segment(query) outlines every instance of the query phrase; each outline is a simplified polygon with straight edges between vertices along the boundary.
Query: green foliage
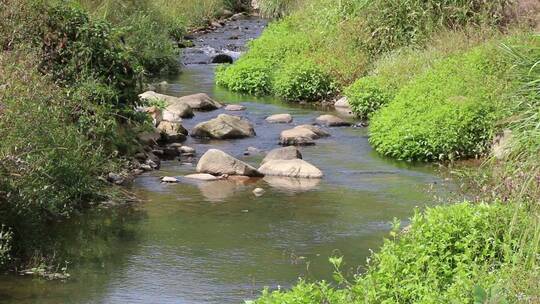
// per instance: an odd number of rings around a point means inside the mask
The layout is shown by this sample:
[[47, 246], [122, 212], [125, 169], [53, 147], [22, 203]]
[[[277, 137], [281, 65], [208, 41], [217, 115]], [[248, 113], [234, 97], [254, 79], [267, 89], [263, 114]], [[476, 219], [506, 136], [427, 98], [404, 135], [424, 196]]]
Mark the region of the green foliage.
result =
[[345, 94], [347, 97], [353, 111], [360, 119], [366, 119], [370, 117], [372, 113], [377, 111], [382, 107], [388, 104], [392, 100], [395, 90], [391, 87], [385, 84], [382, 78], [377, 76], [368, 76], [359, 79], [345, 90]]
[[[87, 207], [90, 202], [102, 200], [106, 195], [104, 184], [96, 178], [120, 165], [109, 158], [113, 151], [107, 152], [104, 146], [106, 142], [114, 138], [99, 137], [98, 132], [92, 132], [81, 127], [86, 119], [92, 119], [94, 130], [115, 127], [110, 125], [108, 120], [100, 120], [98, 114], [84, 112], [84, 109], [99, 109], [100, 107], [89, 100], [80, 100], [69, 97], [66, 90], [53, 84], [45, 77], [37, 72], [37, 64], [29, 59], [35, 56], [27, 51], [15, 51], [0, 58], [0, 66], [2, 70], [0, 81], [5, 87], [0, 94], [3, 110], [0, 122], [0, 135], [3, 139], [0, 146], [0, 221], [13, 231], [13, 247], [14, 257], [27, 258], [40, 246], [41, 228], [48, 220], [63, 218]], [[32, 89], [28, 91], [27, 82], [32, 84]], [[23, 84], [19, 79], [26, 79]], [[79, 121], [80, 125], [72, 121]]]
[[298, 101], [302, 100], [309, 101], [315, 101], [322, 100], [331, 96], [335, 93], [335, 87], [330, 77], [315, 64], [309, 61], [303, 61], [304, 59], [299, 59], [293, 58], [293, 60], [288, 61], [281, 69], [277, 71], [273, 84], [273, 90], [277, 96], [284, 98], [286, 100]]
[[411, 230], [393, 240], [386, 240], [380, 252], [374, 255], [369, 265], [366, 275], [360, 276], [352, 291], [367, 303], [386, 303], [392, 301], [403, 303], [473, 303], [475, 289], [479, 286], [486, 288], [494, 284], [494, 274], [507, 264], [512, 262], [512, 257], [518, 252], [522, 233], [527, 227], [529, 219], [524, 211], [511, 206], [497, 205], [474, 205], [464, 203], [455, 205], [429, 209], [423, 214], [417, 213], [412, 219]]
[[371, 54], [376, 55], [408, 45], [421, 45], [426, 42], [431, 34], [445, 28], [456, 29], [469, 25], [495, 25], [503, 22], [505, 10], [513, 3], [508, 0], [485, 1], [481, 0], [454, 0], [432, 1], [419, 0], [405, 1], [392, 0], [390, 1], [371, 1], [361, 12], [365, 29], [360, 41]]
[[261, 0], [263, 1], [258, 1], [259, 9], [261, 15], [266, 18], [279, 18], [284, 16], [292, 11], [299, 4], [300, 0]]
[[349, 293], [344, 290], [337, 290], [333, 288], [326, 282], [312, 283], [308, 283], [304, 281], [301, 281], [288, 292], [279, 291], [281, 290], [271, 292], [268, 290], [264, 290], [261, 296], [257, 301], [251, 302], [248, 301], [247, 304], [301, 304], [324, 303], [352, 303]]
[[240, 62], [232, 66], [222, 66], [217, 69], [216, 74], [216, 83], [229, 89], [232, 91], [240, 92], [244, 92], [255, 95], [264, 95], [269, 93], [271, 89], [271, 68], [264, 61], [245, 59]]
[[81, 9], [63, 4], [59, 4], [47, 7], [42, 8], [47, 12], [43, 21], [45, 25], [42, 30], [42, 61], [40, 69], [44, 72], [50, 73], [55, 80], [67, 86], [91, 79], [95, 79], [115, 90], [122, 99], [126, 100], [134, 96], [138, 78], [141, 71], [137, 60], [123, 45], [120, 39], [108, 22], [104, 21], [91, 19], [86, 12]]
[[3, 225], [1, 226], [0, 227], [0, 269], [3, 269], [9, 262], [11, 258], [10, 256], [11, 250], [12, 233]]
[[493, 47], [487, 46], [483, 48], [478, 48], [465, 54], [448, 58], [404, 87], [391, 103], [373, 116], [370, 128], [370, 141], [378, 152], [397, 159], [426, 161], [456, 159], [485, 154], [488, 142], [492, 137], [497, 108], [500, 104], [500, 95], [507, 85], [500, 77], [505, 68], [496, 66], [498, 50]]

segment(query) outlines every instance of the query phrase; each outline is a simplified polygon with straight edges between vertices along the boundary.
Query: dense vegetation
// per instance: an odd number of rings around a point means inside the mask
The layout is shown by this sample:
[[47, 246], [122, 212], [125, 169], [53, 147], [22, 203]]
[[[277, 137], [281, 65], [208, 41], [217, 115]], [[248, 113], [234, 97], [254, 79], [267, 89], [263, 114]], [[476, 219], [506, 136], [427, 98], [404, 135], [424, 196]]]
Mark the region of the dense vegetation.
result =
[[0, 153], [0, 267], [23, 266], [31, 259], [38, 263], [55, 263], [47, 260], [55, 249], [48, 246], [51, 235], [43, 228], [50, 223], [60, 221], [101, 201], [117, 197], [120, 193], [101, 178], [110, 172], [121, 172], [127, 168], [127, 159], [140, 147], [135, 139], [136, 132], [147, 127], [147, 117], [134, 111], [136, 96], [142, 89], [147, 77], [153, 74], [177, 71], [179, 51], [175, 42], [182, 40], [188, 28], [205, 25], [225, 9], [236, 9], [244, 5], [245, 1], [119, 1], [97, 0], [64, 1], [48, 0], [0, 0], [0, 7]]
[[[393, 158], [415, 161], [450, 161], [473, 157], [486, 159], [480, 168], [459, 171], [468, 178], [477, 202], [439, 207], [416, 213], [409, 228], [402, 234], [397, 226], [379, 251], [371, 257], [366, 270], [349, 279], [341, 271], [344, 262], [339, 256], [330, 259], [336, 268], [336, 282], [300, 282], [289, 291], [265, 291], [257, 303], [533, 303], [539, 296], [538, 244], [540, 237], [537, 203], [540, 199], [539, 133], [540, 81], [540, 37], [531, 31], [530, 15], [523, 14], [523, 6], [537, 14], [540, 7], [519, 1], [324, 1], [269, 1], [260, 1], [262, 13], [279, 18], [251, 46], [246, 55], [233, 65], [219, 68], [217, 83], [235, 91], [276, 95], [291, 101], [329, 99], [335, 94], [344, 93], [357, 117], [370, 120], [370, 141], [378, 152]], [[283, 90], [284, 79], [288, 79], [290, 90]], [[290, 84], [300, 78], [303, 86]]]

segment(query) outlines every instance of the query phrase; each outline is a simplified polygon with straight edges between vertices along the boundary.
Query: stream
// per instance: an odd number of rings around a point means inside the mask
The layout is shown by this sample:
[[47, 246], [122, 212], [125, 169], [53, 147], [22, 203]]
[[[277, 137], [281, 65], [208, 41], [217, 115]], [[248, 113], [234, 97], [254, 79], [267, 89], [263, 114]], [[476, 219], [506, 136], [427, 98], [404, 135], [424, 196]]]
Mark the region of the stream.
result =
[[[277, 99], [268, 97], [260, 98], [229, 92], [214, 85], [215, 65], [207, 64], [215, 54], [223, 51], [236, 56], [248, 40], [257, 37], [264, 28], [266, 21], [251, 18], [232, 22], [213, 32], [196, 37], [195, 47], [185, 51], [182, 59], [185, 65], [179, 75], [165, 79], [170, 84], [160, 92], [180, 96], [203, 92], [222, 102], [242, 104], [247, 110], [228, 114], [244, 116], [254, 124], [257, 136], [252, 138], [222, 141], [189, 138], [185, 144], [198, 150], [195, 157], [163, 162], [161, 170], [148, 173], [136, 179], [131, 189], [145, 202], [129, 208], [98, 209], [69, 221], [50, 232], [61, 235], [58, 242], [59, 255], [69, 257], [68, 271], [73, 278], [65, 282], [18, 276], [0, 276], [0, 303], [142, 303], [230, 304], [256, 298], [265, 286], [288, 288], [300, 278], [332, 280], [332, 268], [327, 259], [333, 255], [345, 256], [346, 272], [360, 272], [371, 250], [377, 250], [391, 227], [390, 223], [395, 217], [404, 221], [413, 214], [415, 207], [421, 208], [439, 203], [441, 199], [451, 195], [455, 186], [444, 179], [434, 166], [413, 164], [385, 159], [375, 153], [369, 145], [366, 128], [327, 128], [331, 136], [317, 141], [315, 146], [301, 148], [304, 159], [321, 169], [326, 176], [321, 180], [300, 180], [280, 178], [253, 180], [246, 182], [224, 180], [204, 182], [182, 180], [179, 184], [160, 184], [160, 176], [183, 176], [194, 172], [198, 157], [211, 148], [220, 149], [257, 167], [264, 156], [262, 152], [243, 155], [249, 146], [264, 151], [278, 148], [279, 133], [292, 125], [266, 123], [265, 118], [271, 114], [290, 113], [294, 118], [293, 125], [312, 123], [318, 115], [329, 112], [315, 106], [285, 103]], [[193, 119], [184, 120], [183, 124], [189, 131], [197, 124], [227, 111], [221, 109], [210, 112], [197, 112]], [[267, 191], [262, 197], [255, 197], [252, 192], [257, 186]]]

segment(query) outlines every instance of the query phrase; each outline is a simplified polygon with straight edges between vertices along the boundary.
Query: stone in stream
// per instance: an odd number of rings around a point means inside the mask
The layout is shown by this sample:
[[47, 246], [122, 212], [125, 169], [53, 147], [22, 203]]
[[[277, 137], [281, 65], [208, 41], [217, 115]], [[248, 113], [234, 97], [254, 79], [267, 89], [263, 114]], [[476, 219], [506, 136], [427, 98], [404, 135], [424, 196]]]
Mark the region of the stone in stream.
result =
[[202, 181], [215, 181], [220, 179], [220, 177], [217, 177], [213, 175], [204, 173], [201, 173], [197, 174], [192, 174], [184, 176], [185, 178], [197, 180]]
[[150, 107], [141, 108], [143, 109], [140, 111], [147, 113], [152, 119], [153, 124], [154, 126], [158, 126], [163, 120], [163, 111], [159, 108], [155, 106], [152, 106]]
[[178, 183], [179, 181], [178, 179], [174, 177], [170, 177], [166, 176], [167, 177], [164, 177], [160, 180], [164, 183]]
[[259, 168], [259, 172], [267, 176], [278, 176], [300, 178], [322, 178], [323, 174], [318, 168], [307, 162], [301, 159], [294, 159], [290, 160], [273, 160], [269, 161], [264, 164]]
[[183, 146], [179, 148], [180, 153], [185, 154], [195, 154], [196, 152], [197, 151], [193, 148], [188, 146]]
[[329, 136], [330, 134], [318, 127], [311, 125], [301, 125], [292, 129], [286, 130], [281, 133], [280, 140], [280, 144], [285, 146], [289, 146], [294, 145], [301, 146], [314, 145], [315, 141], [313, 140], [323, 137]]
[[272, 115], [266, 118], [266, 121], [269, 123], [290, 123], [293, 121], [293, 117], [289, 114], [274, 114], [276, 115]]
[[257, 197], [259, 197], [263, 196], [266, 191], [264, 189], [260, 188], [257, 188], [253, 190], [253, 194]]
[[349, 126], [352, 124], [334, 115], [325, 114], [327, 115], [322, 115], [317, 118], [316, 121], [318, 124], [330, 127]]
[[224, 106], [222, 104], [214, 100], [204, 93], [195, 94], [186, 96], [179, 98], [179, 101], [188, 104], [192, 108], [199, 111], [210, 111], [218, 109]]
[[311, 131], [316, 134], [317, 137], [314, 139], [318, 139], [324, 137], [329, 137], [330, 135], [331, 134], [321, 128], [313, 125], [305, 124], [304, 125], [300, 125], [295, 127], [295, 129], [307, 129]]
[[197, 165], [196, 169], [198, 173], [206, 173], [219, 176], [226, 175], [240, 175], [254, 177], [260, 177], [263, 175], [255, 168], [239, 160], [220, 150], [214, 149], [210, 149], [202, 156]]
[[154, 131], [144, 132], [138, 134], [137, 137], [139, 141], [140, 142], [145, 145], [151, 146], [153, 145], [157, 145], [157, 143], [161, 138], [161, 133], [158, 129], [154, 129]]
[[186, 136], [189, 132], [178, 122], [162, 121], [157, 128], [162, 134], [162, 138], [164, 137], [166, 142], [181, 142], [186, 140]]
[[234, 60], [230, 55], [224, 54], [219, 54], [212, 58], [212, 59], [211, 63], [214, 64], [226, 64], [224, 63], [232, 64]]
[[246, 107], [242, 105], [236, 104], [229, 104], [231, 105], [227, 105], [224, 109], [227, 111], [242, 111], [246, 109]]
[[270, 151], [263, 160], [262, 159], [261, 165], [265, 164], [267, 162], [274, 160], [285, 160], [298, 159], [302, 159], [302, 155], [298, 149], [299, 148], [297, 148], [293, 146], [287, 146], [289, 147], [278, 148]]
[[253, 125], [248, 121], [239, 117], [226, 114], [220, 114], [218, 117], [206, 122], [202, 122], [195, 126], [191, 133], [191, 137], [220, 139], [235, 139], [239, 138], [252, 137], [256, 135]]

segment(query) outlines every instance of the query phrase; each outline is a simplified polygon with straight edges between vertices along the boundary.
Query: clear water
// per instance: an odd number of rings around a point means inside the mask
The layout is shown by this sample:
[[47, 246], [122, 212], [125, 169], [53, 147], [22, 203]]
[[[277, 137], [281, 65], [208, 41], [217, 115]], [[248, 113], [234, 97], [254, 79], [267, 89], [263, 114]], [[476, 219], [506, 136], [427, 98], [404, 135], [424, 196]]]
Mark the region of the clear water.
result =
[[[381, 245], [394, 217], [405, 220], [412, 215], [415, 206], [422, 207], [436, 203], [434, 196], [447, 196], [452, 189], [435, 172], [435, 168], [385, 160], [374, 153], [368, 143], [365, 128], [331, 128], [331, 137], [317, 141], [317, 146], [302, 148], [303, 158], [319, 167], [326, 175], [321, 181], [304, 181], [281, 179], [251, 180], [247, 182], [222, 181], [202, 183], [184, 181], [178, 185], [160, 184], [159, 176], [182, 176], [193, 172], [197, 159], [187, 159], [165, 162], [161, 171], [151, 173], [136, 179], [133, 189], [145, 202], [129, 208], [96, 211], [65, 224], [55, 232], [61, 235], [59, 244], [60, 252], [70, 258], [69, 271], [74, 278], [66, 282], [53, 282], [25, 277], [9, 276], [0, 277], [0, 303], [187, 303], [191, 304], [238, 303], [254, 298], [266, 285], [272, 288], [291, 286], [300, 276], [309, 279], [331, 279], [331, 271], [327, 258], [332, 255], [344, 255], [350, 273], [360, 271], [371, 249], [376, 250]], [[244, 156], [243, 152], [250, 146], [266, 151], [276, 148], [280, 131], [291, 125], [270, 125], [263, 122], [266, 116], [276, 113], [291, 113], [295, 120], [294, 124], [310, 123], [321, 113], [314, 107], [286, 104], [274, 99], [261, 99], [229, 93], [214, 86], [214, 67], [210, 65], [187, 66], [177, 78], [169, 79], [171, 85], [167, 93], [178, 95], [206, 92], [221, 101], [246, 105], [247, 111], [233, 113], [247, 118], [253, 122], [258, 136], [250, 139], [222, 141], [203, 141], [190, 138], [186, 144], [196, 147], [198, 157], [211, 147], [221, 149], [254, 165], [258, 164], [264, 154]], [[198, 122], [213, 118], [224, 110], [198, 114], [194, 119], [184, 121], [189, 130]], [[267, 190], [264, 196], [257, 198], [251, 193], [257, 186]]]

